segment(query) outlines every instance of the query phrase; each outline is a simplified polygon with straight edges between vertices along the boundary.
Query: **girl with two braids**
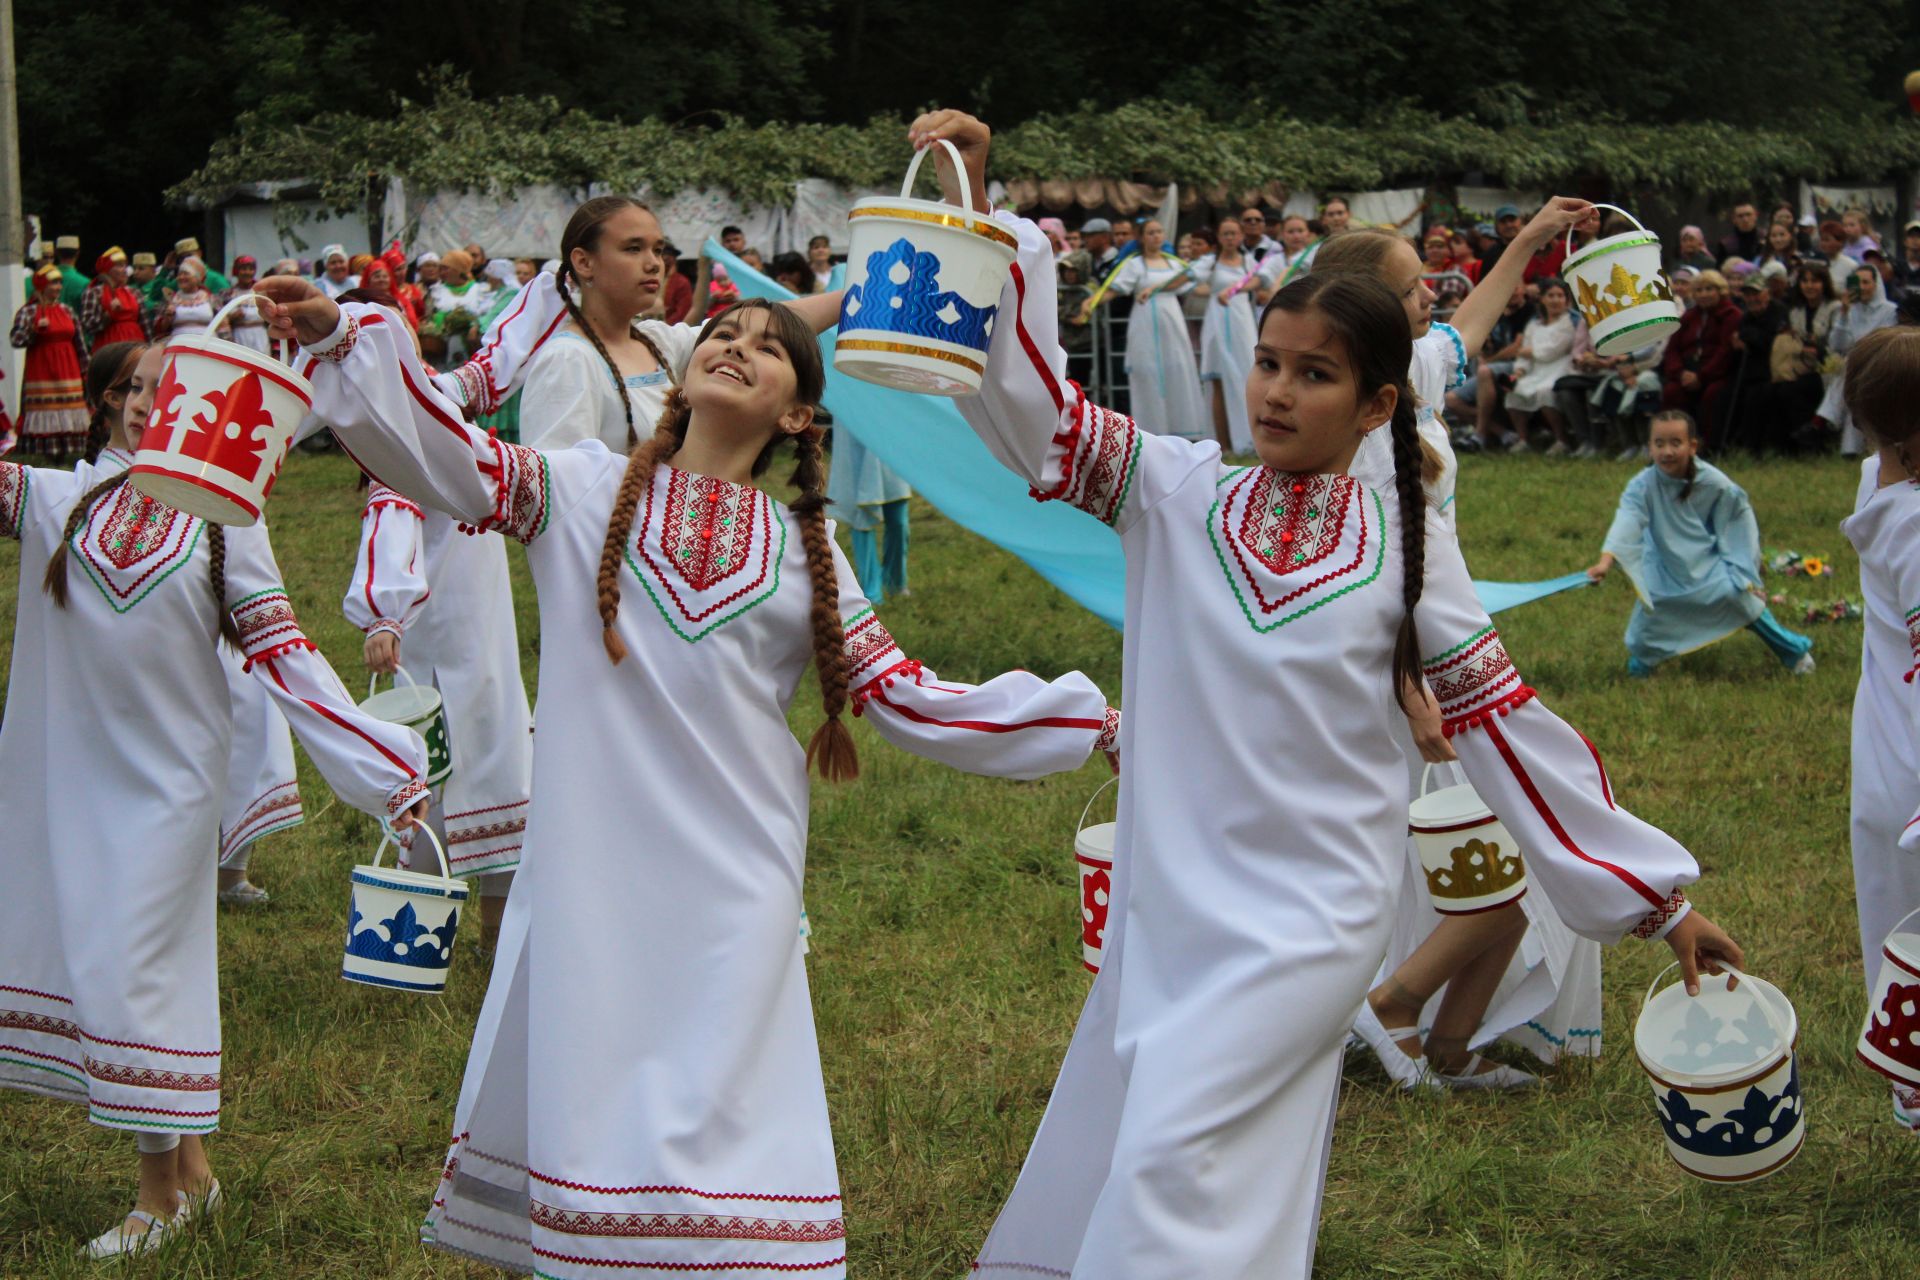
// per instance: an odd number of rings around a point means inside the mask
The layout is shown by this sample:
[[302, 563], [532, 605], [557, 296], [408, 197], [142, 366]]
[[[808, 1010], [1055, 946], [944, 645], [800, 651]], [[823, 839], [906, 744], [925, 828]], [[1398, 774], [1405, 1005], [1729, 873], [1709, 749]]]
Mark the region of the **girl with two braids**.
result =
[[154, 404], [162, 373], [161, 350], [102, 351], [101, 420], [111, 428], [98, 458], [68, 471], [0, 463], [0, 533], [20, 542], [20, 579], [6, 717], [0, 725], [0, 884], [0, 1085], [86, 1104], [92, 1122], [136, 1134], [140, 1176], [133, 1211], [87, 1246], [95, 1258], [144, 1250], [219, 1196], [200, 1138], [220, 1125], [221, 1045], [214, 912], [215, 851], [234, 732], [222, 651], [230, 646], [296, 730], [327, 781], [351, 805], [409, 827], [425, 790], [423, 748], [411, 731], [363, 716], [298, 626], [262, 527], [222, 529], [156, 503], [130, 487], [125, 467]]
[[[540, 598], [541, 663], [533, 787], [523, 851], [455, 1118], [453, 1142], [424, 1232], [433, 1245], [508, 1269], [576, 1280], [612, 1269], [846, 1273], [846, 1232], [799, 935], [811, 767], [829, 780], [852, 778], [858, 765], [845, 717], [860, 714], [889, 742], [973, 772], [1027, 779], [1080, 766], [1117, 728], [1103, 695], [1078, 672], [1051, 681], [1014, 671], [976, 686], [939, 678], [901, 653], [860, 592], [826, 518], [817, 408], [825, 378], [814, 328], [797, 308], [756, 301], [734, 304], [702, 326], [661, 416], [634, 449], [610, 450], [597, 434], [559, 451], [507, 445], [466, 424], [433, 386], [389, 314], [358, 304], [336, 307], [299, 282], [268, 281], [275, 336], [296, 337], [315, 358], [316, 412], [377, 481], [466, 523], [523, 540]], [[817, 671], [823, 719], [803, 749], [787, 719], [809, 665]], [[797, 499], [783, 507], [753, 484], [790, 447]]]
[[[1128, 564], [1120, 802], [1106, 953], [1018, 1183], [975, 1264], [982, 1274], [1068, 1275], [1086, 1280], [1272, 1280], [1309, 1275], [1334, 1104], [1346, 1035], [1386, 952], [1402, 880], [1409, 791], [1399, 740], [1426, 683], [1472, 784], [1503, 816], [1572, 926], [1595, 939], [1665, 935], [1696, 989], [1700, 965], [1740, 961], [1739, 948], [1686, 904], [1679, 888], [1699, 873], [1676, 842], [1613, 805], [1595, 754], [1521, 682], [1478, 603], [1456, 545], [1429, 512], [1410, 369], [1414, 343], [1403, 302], [1373, 277], [1319, 270], [1278, 290], [1260, 317], [1255, 362], [1244, 391], [1260, 466], [1227, 467], [1217, 446], [1158, 434], [1091, 403], [1064, 377], [1051, 246], [1032, 222], [999, 214], [1020, 243], [979, 395], [956, 403], [989, 448], [1043, 499], [1067, 500], [1118, 530]], [[951, 140], [983, 184], [990, 133], [977, 119], [943, 111], [914, 122], [913, 141]], [[1392, 472], [1378, 485], [1351, 473], [1366, 440], [1385, 440]], [[959, 202], [953, 172], [940, 164], [948, 199]]]

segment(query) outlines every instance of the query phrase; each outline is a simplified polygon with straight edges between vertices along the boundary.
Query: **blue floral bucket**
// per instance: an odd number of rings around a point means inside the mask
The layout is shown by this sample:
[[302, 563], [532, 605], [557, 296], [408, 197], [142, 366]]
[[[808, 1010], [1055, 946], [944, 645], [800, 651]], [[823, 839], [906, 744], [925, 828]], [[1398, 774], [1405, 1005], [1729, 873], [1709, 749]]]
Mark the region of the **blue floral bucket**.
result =
[[351, 873], [350, 912], [340, 977], [347, 981], [419, 993], [443, 993], [449, 974], [461, 909], [470, 894], [468, 885], [449, 876], [444, 849], [431, 829], [422, 823], [413, 827], [433, 845], [442, 873], [437, 875], [381, 866], [381, 856], [397, 841], [388, 827], [372, 863], [356, 866]]
[[1702, 975], [1700, 995], [1690, 998], [1680, 983], [1654, 991], [1675, 965], [1668, 965], [1650, 987], [1635, 1029], [1635, 1050], [1652, 1083], [1669, 1154], [1687, 1173], [1707, 1181], [1728, 1183], [1756, 1181], [1780, 1170], [1798, 1154], [1805, 1138], [1805, 1110], [1797, 1071], [1797, 1014], [1783, 993], [1767, 981], [1730, 971], [1726, 981]]
[[926, 150], [915, 154], [899, 195], [862, 198], [851, 209], [846, 282], [834, 355], [835, 368], [851, 376], [900, 390], [953, 397], [975, 394], [979, 390], [1001, 295], [1017, 250], [1017, 238], [974, 205], [965, 165], [953, 144], [941, 140], [957, 169], [965, 202], [963, 206], [913, 198], [910, 193]]

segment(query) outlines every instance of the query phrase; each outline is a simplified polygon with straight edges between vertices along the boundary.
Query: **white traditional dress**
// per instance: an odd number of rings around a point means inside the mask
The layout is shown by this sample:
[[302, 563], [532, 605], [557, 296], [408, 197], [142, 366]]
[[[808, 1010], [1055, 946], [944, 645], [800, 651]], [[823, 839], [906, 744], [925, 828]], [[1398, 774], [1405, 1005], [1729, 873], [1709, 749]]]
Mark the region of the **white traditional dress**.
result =
[[[1205, 381], [1219, 381], [1225, 404], [1230, 437], [1235, 452], [1248, 453], [1254, 448], [1244, 392], [1257, 340], [1253, 282], [1246, 279], [1256, 268], [1244, 254], [1235, 265], [1222, 265], [1217, 254], [1208, 254], [1193, 264], [1193, 276], [1210, 288], [1200, 335], [1200, 377]], [[1222, 304], [1222, 298], [1231, 290], [1237, 290]]]
[[226, 529], [225, 600], [211, 597], [206, 525], [121, 486], [99, 498], [71, 542], [67, 608], [57, 607], [38, 587], [74, 503], [116, 468], [84, 463], [72, 472], [0, 464], [0, 533], [20, 539], [20, 584], [5, 722], [0, 729], [0, 885], [0, 1084], [89, 1104], [92, 1120], [110, 1128], [198, 1133], [218, 1128], [221, 1057], [214, 922], [215, 851], [233, 726], [217, 633], [217, 608], [232, 611], [252, 674], [299, 731], [315, 763], [344, 800], [370, 813], [393, 815], [424, 795], [424, 751], [415, 734], [362, 716], [293, 617], [263, 527]]
[[1840, 526], [1859, 555], [1864, 621], [1862, 663], [1852, 720], [1851, 846], [1867, 988], [1871, 997], [1883, 941], [1900, 919], [1920, 905], [1920, 689], [1915, 673], [1920, 670], [1920, 485], [1904, 480], [1881, 487], [1878, 453], [1864, 459], [1855, 510]]
[[1179, 298], [1197, 283], [1187, 267], [1169, 258], [1161, 258], [1161, 265], [1150, 267], [1138, 252], [1127, 259], [1113, 277], [1111, 290], [1132, 298], [1151, 286], [1156, 291], [1145, 305], [1135, 302], [1128, 321], [1125, 360], [1131, 402], [1141, 421], [1153, 424], [1150, 429], [1195, 438], [1212, 437], [1211, 410], [1202, 394], [1192, 346]]
[[1530, 412], [1553, 407], [1553, 389], [1556, 382], [1573, 371], [1573, 352], [1577, 321], [1570, 310], [1556, 320], [1548, 320], [1543, 316], [1530, 321], [1524, 330], [1523, 339], [1531, 353], [1515, 361], [1515, 382], [1504, 401], [1509, 409]]
[[[564, 449], [583, 439], [597, 438], [613, 452], [624, 455], [636, 441], [651, 438], [672, 387], [679, 382], [698, 336], [698, 327], [647, 319], [635, 326], [652, 346], [662, 366], [648, 373], [617, 378], [588, 337], [571, 327], [560, 328], [526, 363], [525, 382], [521, 397], [521, 441], [531, 447], [550, 450]], [[632, 436], [620, 402], [623, 394], [632, 407]], [[502, 321], [524, 329], [531, 320]]]
[[[1408, 797], [1390, 660], [1402, 609], [1396, 503], [1351, 477], [1225, 468], [1215, 446], [1165, 439], [1088, 403], [1066, 382], [1057, 341], [1052, 256], [1032, 223], [1005, 218], [1019, 236], [1024, 295], [1007, 291], [982, 393], [957, 404], [989, 447], [1046, 498], [1067, 500], [1120, 530], [1128, 563], [1120, 801], [1107, 951], [1015, 1191], [975, 1264], [982, 1276], [1118, 1280], [1277, 1280], [1309, 1274], [1343, 1042], [1386, 949], [1401, 886]], [[1529, 868], [1573, 927], [1599, 940], [1666, 929], [1687, 909], [1678, 887], [1698, 874], [1685, 849], [1616, 806], [1597, 753], [1524, 685], [1477, 601], [1452, 538], [1432, 536], [1418, 619], [1425, 671], [1470, 780], [1535, 858]]]
[[[808, 797], [805, 758], [785, 715], [811, 657], [811, 592], [798, 521], [761, 491], [661, 466], [644, 493], [620, 570], [623, 664], [608, 663], [597, 619], [596, 569], [625, 458], [594, 439], [555, 453], [502, 444], [467, 426], [436, 392], [390, 315], [352, 304], [335, 334], [310, 352], [335, 364], [311, 362], [318, 411], [370, 474], [451, 514], [525, 541], [543, 612], [539, 725], [527, 841], [455, 1118], [454, 1141], [423, 1234], [435, 1245], [512, 1270], [568, 1279], [666, 1271], [845, 1275], [844, 1220], [799, 935]], [[838, 550], [834, 553], [857, 708], [890, 741], [973, 771], [1028, 778], [1080, 765], [1110, 727], [1105, 698], [1077, 672], [1051, 682], [1017, 671], [976, 687], [940, 679], [904, 657], [863, 600]]]
[[402, 640], [401, 661], [409, 677], [440, 690], [447, 722], [452, 771], [437, 800], [451, 872], [462, 878], [509, 870], [519, 862], [526, 826], [532, 762], [531, 715], [521, 673], [515, 616], [503, 539], [496, 533], [463, 534], [447, 514], [423, 508], [377, 481], [367, 493], [352, 576], [342, 604], [346, 619], [367, 635], [384, 630]]
[[[300, 825], [304, 819], [290, 726], [267, 690], [248, 671], [246, 658], [221, 645], [219, 652], [232, 711], [232, 733], [219, 826], [219, 862], [222, 867], [246, 865], [246, 852], [259, 838]], [[114, 446], [102, 450], [98, 461], [101, 471], [124, 470], [133, 465], [133, 456]]]

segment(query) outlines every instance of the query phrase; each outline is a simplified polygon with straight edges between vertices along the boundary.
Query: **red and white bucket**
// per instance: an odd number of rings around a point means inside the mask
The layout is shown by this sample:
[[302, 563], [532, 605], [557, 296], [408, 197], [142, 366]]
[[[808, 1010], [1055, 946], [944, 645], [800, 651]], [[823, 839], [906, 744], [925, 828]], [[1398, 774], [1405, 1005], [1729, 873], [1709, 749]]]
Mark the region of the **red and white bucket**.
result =
[[1086, 820], [1094, 803], [1106, 789], [1115, 785], [1117, 778], [1103, 783], [1086, 805], [1076, 832], [1074, 848], [1080, 875], [1079, 919], [1084, 968], [1096, 975], [1100, 969], [1111, 903], [1113, 858], [1117, 823], [1110, 822], [1087, 826]]
[[1906, 929], [1920, 912], [1916, 910], [1902, 919], [1883, 941], [1882, 959], [1867, 1014], [1855, 1051], [1864, 1064], [1908, 1089], [1920, 1089], [1920, 934]]
[[174, 338], [165, 348], [166, 361], [130, 475], [131, 483], [144, 494], [175, 509], [222, 525], [249, 526], [257, 521], [298, 428], [314, 401], [312, 384], [289, 367], [247, 347], [214, 336], [217, 329], [236, 308], [253, 303], [258, 295], [240, 294], [217, 314], [205, 333]]

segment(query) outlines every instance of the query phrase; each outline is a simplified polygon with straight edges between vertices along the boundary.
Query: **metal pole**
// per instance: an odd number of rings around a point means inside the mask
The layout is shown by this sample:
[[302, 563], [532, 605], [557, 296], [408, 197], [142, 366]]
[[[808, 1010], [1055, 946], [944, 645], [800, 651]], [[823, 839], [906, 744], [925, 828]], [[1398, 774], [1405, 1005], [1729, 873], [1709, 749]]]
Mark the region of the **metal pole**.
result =
[[[12, 0], [0, 0], [0, 290], [5, 290], [0, 314], [10, 318], [13, 310], [24, 299], [22, 257], [25, 250], [20, 181], [20, 163], [14, 28]], [[18, 420], [21, 363], [16, 352], [7, 347], [5, 358], [8, 379], [0, 393], [5, 395], [12, 419]]]

